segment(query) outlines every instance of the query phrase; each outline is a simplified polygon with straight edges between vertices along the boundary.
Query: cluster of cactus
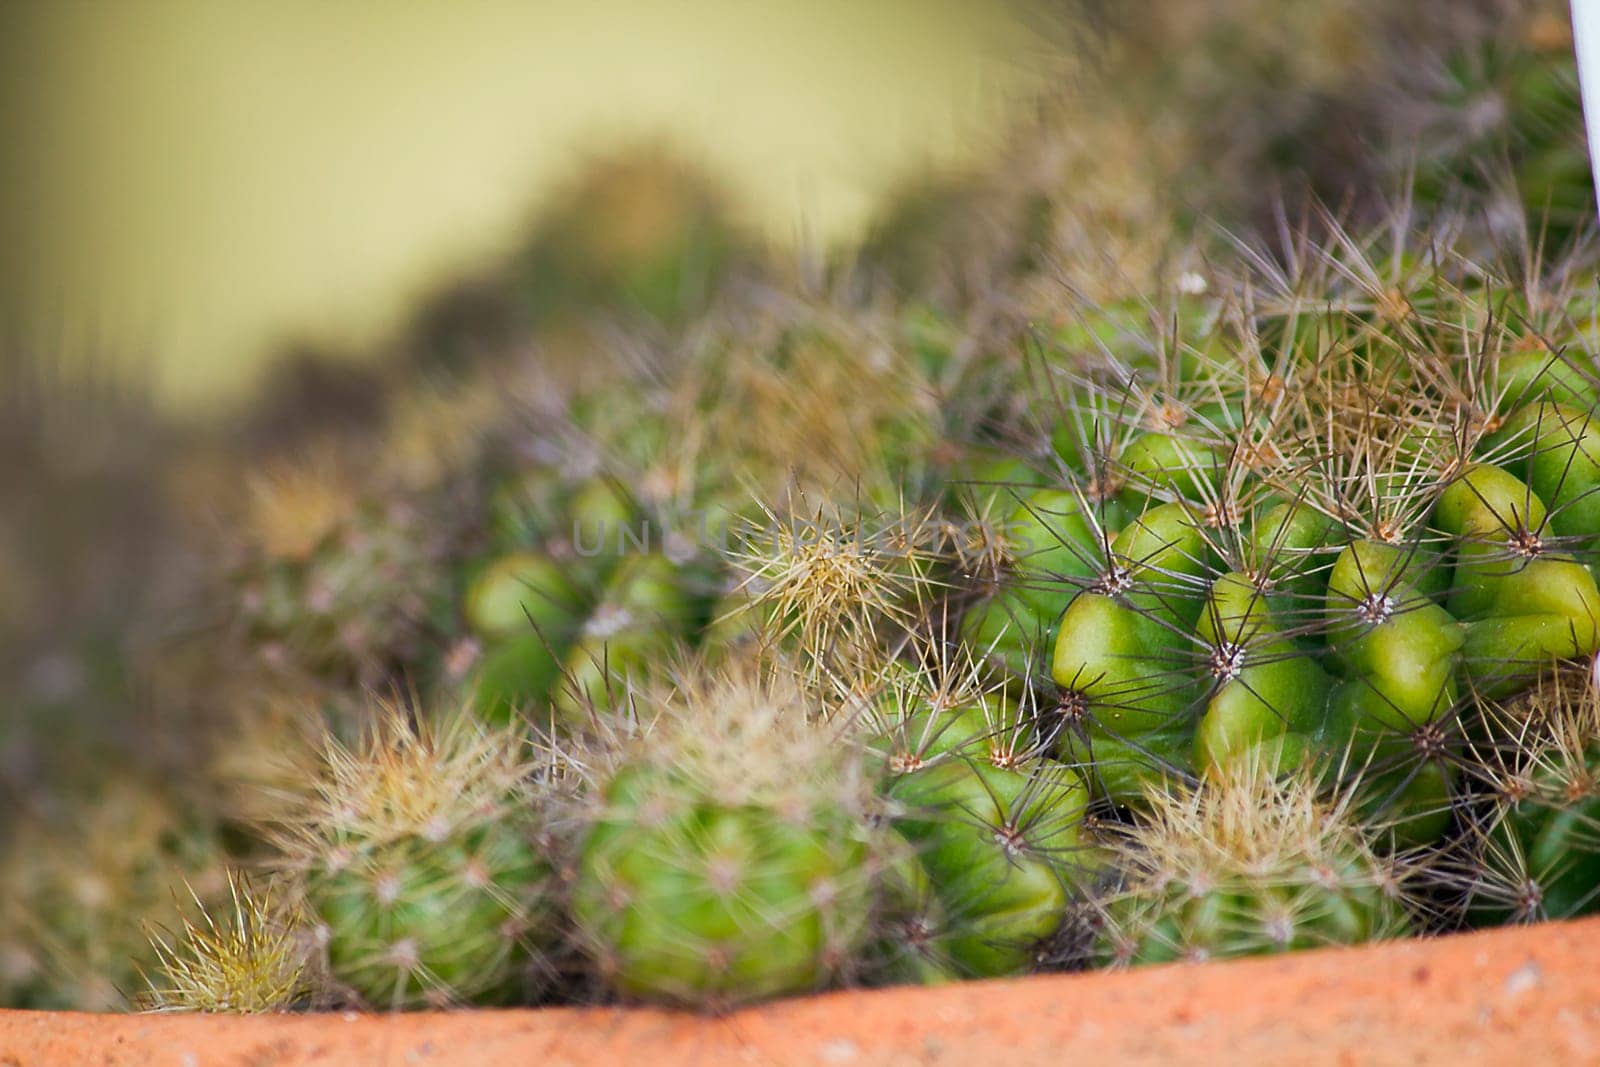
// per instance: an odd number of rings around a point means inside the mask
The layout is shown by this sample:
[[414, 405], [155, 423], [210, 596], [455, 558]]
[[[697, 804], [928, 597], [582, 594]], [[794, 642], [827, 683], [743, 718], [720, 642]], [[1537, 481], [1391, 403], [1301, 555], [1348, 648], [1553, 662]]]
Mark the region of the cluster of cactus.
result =
[[[384, 1009], [612, 997], [714, 1009], [846, 983], [926, 982], [1347, 944], [1457, 925], [1573, 915], [1600, 907], [1600, 714], [1589, 664], [1600, 650], [1600, 445], [1589, 428], [1600, 399], [1591, 262], [1579, 246], [1555, 261], [1507, 244], [1500, 221], [1399, 214], [1369, 232], [1311, 212], [1281, 245], [1209, 238], [1172, 194], [1216, 116], [1176, 138], [1129, 133], [1192, 88], [1214, 112], [1259, 121], [1220, 148], [1215, 181], [1275, 155], [1390, 61], [1330, 47], [1297, 77], [1271, 34], [1237, 42], [1249, 69], [1218, 62], [1228, 41], [1278, 8], [1321, 41], [1382, 4], [1219, 0], [1223, 14], [1161, 4], [1160, 30], [1176, 39], [1219, 17], [1191, 61], [1153, 74], [1150, 49], [1117, 35], [1093, 119], [1042, 122], [916, 229], [830, 277], [720, 293], [711, 316], [673, 333], [728, 250], [714, 233], [706, 263], [641, 194], [644, 237], [554, 229], [505, 286], [570, 257], [575, 275], [544, 311], [590, 313], [613, 290], [654, 321], [534, 335], [539, 358], [578, 348], [583, 368], [497, 364], [474, 381], [454, 350], [435, 353], [467, 380], [392, 401], [368, 455], [303, 464], [269, 478], [238, 513], [245, 530], [213, 659], [238, 665], [211, 770], [203, 832], [138, 828], [128, 928], [155, 931], [132, 952], [98, 924], [107, 907], [61, 870], [7, 871], [7, 926], [62, 932], [0, 957], [13, 1002], [113, 1004], [145, 973], [152, 1008], [250, 1012], [352, 1004]], [[1580, 142], [1566, 78], [1537, 33], [1451, 76], [1511, 78], [1513, 162], [1531, 173]], [[1491, 192], [1425, 138], [1419, 202], [1491, 205]], [[165, 914], [142, 898], [178, 885], [166, 862], [192, 839], [190, 910]], [[1244, 185], [1213, 198], [1224, 224], [1267, 214]], [[73, 999], [39, 974], [66, 965], [112, 984]], [[484, 344], [530, 348], [498, 303]], [[1408, 103], [1459, 116], [1475, 90], [1441, 105], [1433, 82]], [[633, 175], [624, 168], [598, 202], [634, 204]], [[676, 219], [706, 206], [691, 188], [661, 210]], [[252, 876], [225, 879], [221, 837]], [[974, 246], [938, 248], [941, 223]], [[910, 293], [878, 287], [883, 265]]]
[[845, 977], [870, 982], [983, 977], [1026, 972], [1064, 929], [1070, 904], [1097, 878], [1099, 859], [1084, 820], [1089, 794], [1075, 771], [1042, 757], [1045, 746], [1035, 728], [1001, 693], [984, 687], [974, 666], [892, 661], [873, 679], [819, 691], [807, 666], [745, 653], [711, 669], [701, 665], [641, 700], [632, 725], [616, 727], [585, 748], [594, 783], [578, 840], [572, 918], [597, 977], [620, 995], [708, 1007], [814, 989]]
[[1463, 705], [1523, 688], [1549, 660], [1592, 656], [1600, 647], [1600, 593], [1587, 566], [1594, 528], [1585, 514], [1600, 469], [1586, 429], [1596, 402], [1596, 368], [1580, 344], [1591, 301], [1547, 292], [1531, 307], [1523, 290], [1483, 273], [1375, 262], [1353, 243], [1325, 252], [1326, 268], [1353, 279], [1344, 292], [1321, 281], [1318, 307], [1287, 286], [1281, 299], [1182, 298], [1172, 333], [1124, 333], [1113, 316], [1047, 342], [1047, 357], [1063, 370], [1059, 421], [1047, 427], [1054, 467], [1044, 487], [1007, 486], [1016, 511], [998, 531], [1002, 576], [983, 576], [962, 627], [967, 640], [1018, 686], [1046, 690], [1063, 722], [1057, 745], [1112, 802], [1136, 805], [1152, 780], [1210, 774], [1267, 746], [1283, 768], [1308, 757], [1359, 772], [1411, 839], [1435, 838], [1448, 827]]

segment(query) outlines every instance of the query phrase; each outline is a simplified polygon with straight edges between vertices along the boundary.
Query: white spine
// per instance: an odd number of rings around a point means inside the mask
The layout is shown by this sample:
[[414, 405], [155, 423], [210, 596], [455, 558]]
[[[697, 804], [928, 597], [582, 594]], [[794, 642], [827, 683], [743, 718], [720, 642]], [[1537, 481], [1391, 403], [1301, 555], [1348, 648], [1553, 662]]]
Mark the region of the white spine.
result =
[[1596, 161], [1600, 159], [1600, 0], [1572, 0], [1573, 28], [1584, 107], [1586, 127], [1592, 167], [1600, 171]]

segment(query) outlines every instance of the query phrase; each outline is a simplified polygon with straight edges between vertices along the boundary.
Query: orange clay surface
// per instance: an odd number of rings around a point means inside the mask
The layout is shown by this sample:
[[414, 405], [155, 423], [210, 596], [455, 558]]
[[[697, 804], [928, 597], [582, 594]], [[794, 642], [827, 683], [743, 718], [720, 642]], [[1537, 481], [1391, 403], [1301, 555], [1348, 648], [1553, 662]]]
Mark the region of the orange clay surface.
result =
[[257, 1017], [143, 1016], [0, 1012], [0, 1067], [95, 1065], [274, 1067], [359, 1064], [482, 1067], [495, 1064], [572, 1065], [954, 1064], [999, 1067], [1044, 1064], [1180, 1063], [1498, 1064], [1600, 1062], [1600, 919], [1221, 964], [1163, 966], [1127, 972], [1054, 976], [929, 988], [842, 992], [785, 1001], [717, 1018], [645, 1009], [548, 1009], [394, 1015], [331, 1014]]

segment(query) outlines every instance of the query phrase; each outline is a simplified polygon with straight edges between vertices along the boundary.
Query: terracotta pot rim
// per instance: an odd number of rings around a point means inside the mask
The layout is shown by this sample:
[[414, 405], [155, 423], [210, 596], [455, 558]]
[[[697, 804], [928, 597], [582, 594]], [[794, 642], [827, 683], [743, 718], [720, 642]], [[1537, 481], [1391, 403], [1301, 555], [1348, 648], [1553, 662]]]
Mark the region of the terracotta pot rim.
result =
[[687, 1064], [979, 1064], [1003, 1055], [1005, 1066], [1066, 1062], [1458, 1063], [1600, 1061], [1600, 918], [1222, 963], [1189, 964], [924, 987], [842, 991], [776, 1002], [713, 1018], [664, 1009], [615, 1007], [476, 1010], [385, 1015], [352, 1012], [248, 1017], [0, 1012], [0, 1064], [249, 1064], [258, 1067], [368, 1063], [463, 1067], [512, 1061], [545, 1064], [646, 1063], [653, 1067]]

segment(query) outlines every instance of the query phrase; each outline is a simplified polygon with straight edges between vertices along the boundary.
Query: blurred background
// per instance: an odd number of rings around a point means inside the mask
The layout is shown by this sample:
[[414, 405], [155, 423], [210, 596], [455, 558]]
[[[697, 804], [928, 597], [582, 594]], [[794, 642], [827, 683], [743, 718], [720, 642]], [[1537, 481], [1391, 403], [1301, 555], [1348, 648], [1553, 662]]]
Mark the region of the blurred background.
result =
[[426, 0], [383, 6], [296, 0], [264, 5], [181, 0], [15, 0], [0, 6], [0, 138], [0, 320], [12, 334], [65, 359], [134, 360], [162, 408], [211, 413], [243, 400], [272, 356], [307, 342], [332, 353], [371, 352], [374, 340], [400, 327], [401, 309], [435, 283], [514, 247], [540, 213], [595, 160], [624, 146], [657, 145], [728, 191], [728, 213], [762, 242], [815, 251], [858, 236], [885, 190], [917, 173], [971, 160], [1039, 75], [1046, 55], [1037, 17], [995, 0], [733, 0], [541, 2]]
[[[129, 1004], [150, 946], [140, 922], [177, 913], [179, 885], [206, 895], [226, 851], [197, 734], [222, 722], [230, 662], [198, 636], [221, 628], [233, 604], [226, 586], [258, 488], [286, 465], [376, 430], [420, 392], [418, 456], [433, 461], [429, 388], [536, 345], [538, 363], [564, 350], [593, 363], [585, 330], [625, 329], [665, 338], [688, 325], [728, 278], [797, 271], [849, 253], [895, 189], [938, 182], [984, 160], [1055, 60], [1040, 10], [989, 0], [686, 0], [668, 5], [637, 0], [215, 3], [211, 0], [10, 0], [0, 5], [0, 551], [0, 805], [0, 1005], [105, 1008]], [[292, 510], [285, 529], [302, 539], [316, 516]]]

